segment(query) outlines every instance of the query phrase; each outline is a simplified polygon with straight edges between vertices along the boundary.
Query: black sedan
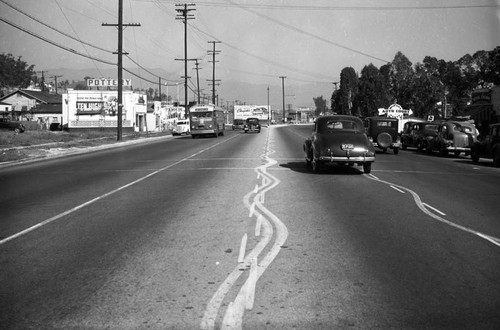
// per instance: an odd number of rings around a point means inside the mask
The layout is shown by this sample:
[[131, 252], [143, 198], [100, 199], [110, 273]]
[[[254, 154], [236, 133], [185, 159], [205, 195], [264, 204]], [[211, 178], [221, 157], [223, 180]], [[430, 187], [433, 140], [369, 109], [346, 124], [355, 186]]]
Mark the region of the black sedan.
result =
[[365, 133], [364, 126], [362, 120], [354, 116], [340, 115], [333, 116], [326, 116], [316, 119], [313, 131], [312, 136], [305, 141], [303, 147], [305, 155], [306, 163], [312, 167], [313, 172], [319, 172], [324, 165], [362, 165], [364, 173], [371, 173], [371, 166], [375, 159], [375, 149]]
[[250, 118], [247, 118], [246, 120], [243, 128], [245, 133], [250, 132], [255, 132], [260, 133], [261, 129], [261, 127], [260, 122], [258, 118], [252, 118], [254, 117]]

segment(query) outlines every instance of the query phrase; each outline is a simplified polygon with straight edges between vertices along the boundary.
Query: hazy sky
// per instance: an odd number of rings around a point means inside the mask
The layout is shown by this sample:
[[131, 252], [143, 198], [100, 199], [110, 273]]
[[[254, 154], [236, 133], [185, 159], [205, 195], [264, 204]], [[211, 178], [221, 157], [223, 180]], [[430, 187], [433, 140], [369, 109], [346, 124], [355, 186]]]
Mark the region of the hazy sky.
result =
[[[328, 97], [333, 89], [332, 82], [339, 80], [340, 71], [345, 67], [353, 67], [358, 73], [367, 64], [372, 63], [378, 67], [392, 60], [399, 50], [414, 63], [421, 62], [426, 55], [446, 60], [456, 60], [468, 53], [472, 54], [479, 50], [491, 50], [500, 45], [500, 0], [337, 0], [204, 0], [187, 2], [196, 4], [188, 25], [188, 57], [200, 59], [200, 80], [208, 92], [206, 80], [212, 78], [212, 57], [206, 52], [212, 49], [211, 41], [217, 41], [216, 76], [221, 82], [242, 81], [278, 85], [282, 82], [278, 76], [286, 76], [286, 84], [320, 83], [326, 92], [317, 92]], [[116, 63], [117, 31], [116, 27], [103, 27], [102, 23], [118, 23], [118, 0], [0, 0], [0, 18], [18, 26], [18, 29], [0, 20], [0, 52], [12, 54], [35, 66], [35, 70], [49, 70], [59, 68], [108, 69], [114, 66], [78, 55], [78, 53], [106, 62]], [[161, 68], [169, 73], [153, 75], [143, 70], [141, 76], [152, 81], [158, 81], [158, 76], [177, 82], [184, 73], [183, 62], [174, 59], [184, 57], [184, 27], [181, 20], [176, 20], [176, 0], [124, 0], [124, 23], [140, 23], [141, 27], [127, 27], [124, 31], [123, 48], [135, 62], [148, 69]], [[124, 56], [124, 68], [138, 67], [128, 58]], [[196, 77], [193, 61], [189, 68], [189, 75]], [[61, 48], [69, 48], [77, 53], [70, 52]], [[33, 33], [45, 40], [34, 37]]]

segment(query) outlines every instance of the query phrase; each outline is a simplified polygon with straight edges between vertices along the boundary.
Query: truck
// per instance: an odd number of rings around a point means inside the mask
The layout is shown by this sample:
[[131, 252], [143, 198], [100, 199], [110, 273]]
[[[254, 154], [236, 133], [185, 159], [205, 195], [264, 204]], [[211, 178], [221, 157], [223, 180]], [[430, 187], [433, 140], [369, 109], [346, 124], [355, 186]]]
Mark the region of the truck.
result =
[[261, 125], [268, 126], [270, 117], [269, 105], [234, 105], [234, 120], [241, 120], [244, 122], [249, 118], [258, 118]]

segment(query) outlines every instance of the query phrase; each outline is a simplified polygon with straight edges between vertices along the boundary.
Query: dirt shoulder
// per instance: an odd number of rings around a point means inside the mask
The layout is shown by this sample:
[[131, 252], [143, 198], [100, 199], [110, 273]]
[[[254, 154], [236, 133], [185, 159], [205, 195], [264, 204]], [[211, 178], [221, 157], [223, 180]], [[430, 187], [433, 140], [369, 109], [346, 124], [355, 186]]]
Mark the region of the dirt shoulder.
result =
[[144, 143], [149, 141], [171, 137], [171, 133], [167, 132], [143, 134], [136, 133], [123, 136], [121, 140], [117, 142], [117, 136], [108, 134], [100, 136], [96, 135], [75, 135], [63, 134], [66, 132], [48, 132], [38, 133], [28, 132], [15, 135], [13, 132], [0, 132], [0, 167], [4, 167], [26, 162], [37, 161], [50, 158], [61, 157], [68, 155], [83, 153], [98, 150], [123, 146], [125, 144]]

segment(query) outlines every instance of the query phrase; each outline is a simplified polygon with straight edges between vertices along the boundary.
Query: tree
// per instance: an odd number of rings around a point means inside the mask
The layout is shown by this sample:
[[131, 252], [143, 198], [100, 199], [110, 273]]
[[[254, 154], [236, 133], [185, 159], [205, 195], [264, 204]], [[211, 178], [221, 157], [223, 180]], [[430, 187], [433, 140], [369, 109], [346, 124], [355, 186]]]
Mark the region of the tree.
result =
[[358, 79], [357, 75], [355, 71], [352, 67], [346, 67], [341, 71], [340, 78], [340, 87], [338, 93], [339, 101], [339, 109], [336, 111], [341, 114], [346, 114], [351, 115], [353, 107], [353, 102], [358, 92]]
[[381, 107], [386, 107], [389, 101], [387, 94], [386, 86], [384, 77], [374, 65], [370, 63], [370, 64], [362, 69], [359, 81], [359, 92], [355, 102], [359, 108], [362, 117], [373, 116], [377, 114], [377, 109]]
[[403, 108], [407, 108], [408, 102], [412, 103], [411, 102], [411, 82], [414, 77], [414, 73], [411, 61], [403, 54], [398, 51], [395, 57], [391, 64], [390, 79], [390, 86], [392, 94], [399, 104], [403, 106]]
[[34, 69], [34, 65], [29, 65], [19, 57], [15, 59], [12, 54], [0, 54], [0, 88], [3, 90], [10, 90], [29, 87], [31, 81], [31, 77], [35, 74]]
[[315, 115], [316, 117], [326, 113], [327, 109], [326, 104], [326, 100], [322, 97], [324, 96], [322, 96], [315, 98], [313, 96], [313, 100], [315, 104]]
[[437, 59], [433, 58], [425, 58], [423, 64], [417, 63], [415, 66], [415, 74], [411, 84], [412, 96], [410, 104], [412, 105], [412, 110], [417, 117], [425, 118], [429, 115], [439, 115], [434, 112], [436, 103], [439, 101], [444, 101], [444, 86], [438, 75], [435, 75], [437, 66]]

